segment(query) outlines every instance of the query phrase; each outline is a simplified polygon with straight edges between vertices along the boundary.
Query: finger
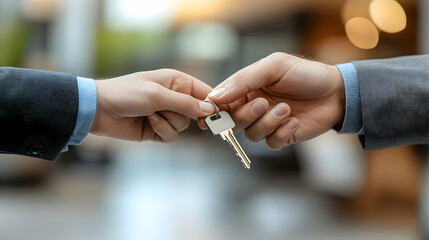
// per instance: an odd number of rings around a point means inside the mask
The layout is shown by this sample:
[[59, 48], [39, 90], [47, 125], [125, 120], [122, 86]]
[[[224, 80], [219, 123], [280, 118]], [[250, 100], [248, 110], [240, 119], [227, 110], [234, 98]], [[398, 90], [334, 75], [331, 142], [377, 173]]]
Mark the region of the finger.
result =
[[171, 69], [161, 69], [145, 73], [150, 75], [149, 78], [154, 81], [157, 82], [165, 87], [174, 91], [184, 93], [192, 96], [200, 100], [204, 100], [211, 91], [213, 87], [211, 87], [202, 81], [192, 76], [177, 70]]
[[171, 142], [175, 140], [178, 136], [177, 132], [166, 120], [156, 113], [153, 114], [148, 116], [148, 118], [150, 125], [156, 134], [161, 138], [161, 142]]
[[291, 111], [289, 106], [285, 103], [280, 103], [275, 106], [269, 111], [265, 113], [265, 114], [249, 127], [245, 130], [245, 134], [248, 139], [253, 142], [258, 142], [267, 137], [270, 133], [284, 122], [289, 116]]
[[[202, 130], [207, 130], [208, 128], [207, 124], [205, 122], [206, 117], [201, 117], [197, 119], [198, 125]], [[220, 111], [225, 111], [230, 112], [231, 107], [230, 109], [229, 105], [225, 104], [218, 104], [220, 105], [216, 105], [218, 106]], [[216, 112], [211, 113], [213, 114]], [[207, 101], [207, 98], [206, 99]]]
[[208, 128], [207, 124], [205, 122], [205, 118], [198, 118], [197, 123], [198, 121], [198, 127], [199, 125], [200, 129], [205, 130], [209, 129]]
[[271, 133], [266, 139], [266, 143], [268, 147], [272, 150], [279, 150], [289, 145], [297, 143], [296, 138], [294, 134], [295, 134], [299, 127], [299, 123], [297, 119], [293, 118], [289, 118]]
[[160, 136], [155, 132], [150, 123], [150, 122], [149, 118], [145, 117], [143, 118], [146, 120], [143, 120], [143, 127], [141, 135], [140, 141], [146, 141], [150, 140], [151, 141], [155, 141], [162, 142], [162, 140]]
[[[246, 103], [246, 98], [242, 98], [229, 105], [223, 104], [218, 105], [221, 111], [225, 111], [230, 112], [231, 116], [233, 119], [236, 125], [234, 128], [234, 132], [239, 132], [255, 121], [255, 120], [267, 110], [269, 105], [268, 101], [264, 98], [255, 99], [250, 102]], [[198, 118], [198, 126], [203, 130], [207, 130], [208, 128], [205, 122], [205, 118]]]
[[236, 109], [231, 115], [236, 125], [234, 128], [234, 132], [237, 133], [248, 127], [255, 122], [268, 110], [269, 106], [269, 104], [267, 100], [263, 98], [257, 98], [253, 100]]
[[279, 72], [283, 72], [287, 69], [286, 60], [294, 56], [282, 53], [275, 53], [237, 72], [220, 84], [208, 95], [209, 99], [217, 103], [230, 103], [242, 97], [249, 92], [271, 84], [279, 80], [280, 81]]
[[[198, 126], [203, 130], [207, 130], [208, 128], [208, 127], [205, 122], [205, 118], [207, 117], [197, 118]], [[231, 104], [216, 104], [218, 107], [220, 111], [225, 111], [230, 112], [231, 110], [231, 109], [230, 105], [233, 105]], [[210, 99], [206, 98], [205, 101]]]
[[208, 94], [214, 89], [205, 83], [193, 77], [191, 77], [192, 85], [192, 89], [190, 95], [198, 99], [202, 100], [206, 99]]
[[254, 142], [258, 142], [262, 140], [268, 136], [272, 131], [278, 127], [289, 117], [291, 110], [288, 104], [284, 103], [280, 103], [267, 112], [254, 123], [249, 127], [245, 131], [245, 135], [249, 140]]
[[211, 114], [215, 111], [213, 104], [206, 102], [200, 100], [189, 95], [173, 91], [163, 87], [159, 91], [159, 95], [163, 97], [158, 97], [157, 105], [158, 111], [168, 110], [184, 115], [192, 117], [203, 117], [207, 116]]
[[169, 111], [163, 111], [157, 113], [162, 116], [177, 132], [180, 132], [186, 129], [189, 125], [190, 121], [189, 117], [173, 112]]

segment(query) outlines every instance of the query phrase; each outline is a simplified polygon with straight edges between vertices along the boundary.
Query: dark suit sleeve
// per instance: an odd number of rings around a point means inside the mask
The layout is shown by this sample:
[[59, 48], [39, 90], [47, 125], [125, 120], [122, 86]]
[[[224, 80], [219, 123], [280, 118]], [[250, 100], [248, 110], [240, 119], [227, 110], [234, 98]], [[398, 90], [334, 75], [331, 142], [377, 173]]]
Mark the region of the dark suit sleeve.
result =
[[13, 68], [0, 68], [0, 152], [4, 152], [37, 157], [49, 160], [54, 160], [58, 155], [67, 143], [74, 129], [76, 121], [78, 109], [78, 93], [77, 80], [75, 76], [67, 74], [44, 71]]
[[360, 136], [361, 143], [366, 151], [371, 151], [386, 148], [412, 144], [425, 144], [429, 143], [429, 55], [422, 55], [418, 56], [411, 56], [380, 60], [376, 60], [360, 61], [354, 62], [357, 70], [360, 90], [364, 134]]

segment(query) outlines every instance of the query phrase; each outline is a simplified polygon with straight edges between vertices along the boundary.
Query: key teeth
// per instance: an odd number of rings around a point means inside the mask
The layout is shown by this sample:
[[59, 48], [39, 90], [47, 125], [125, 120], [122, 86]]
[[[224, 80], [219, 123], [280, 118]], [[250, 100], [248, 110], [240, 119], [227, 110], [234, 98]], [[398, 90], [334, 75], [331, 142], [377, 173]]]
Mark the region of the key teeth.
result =
[[[235, 155], [241, 160], [240, 162], [242, 163], [243, 167], [247, 168], [245, 169], [250, 169], [250, 165], [249, 167], [246, 166], [244, 162], [240, 156], [240, 154], [236, 151], [235, 150]], [[228, 141], [229, 146], [234, 148], [235, 149], [233, 144], [230, 142], [228, 138], [223, 138], [227, 143]]]
[[247, 169], [250, 169], [250, 165], [248, 168], [241, 159], [239, 154], [237, 152], [235, 155], [240, 158], [241, 161], [239, 161], [243, 164], [241, 165]]
[[247, 169], [250, 169], [250, 165], [248, 168], [242, 161], [242, 165]]

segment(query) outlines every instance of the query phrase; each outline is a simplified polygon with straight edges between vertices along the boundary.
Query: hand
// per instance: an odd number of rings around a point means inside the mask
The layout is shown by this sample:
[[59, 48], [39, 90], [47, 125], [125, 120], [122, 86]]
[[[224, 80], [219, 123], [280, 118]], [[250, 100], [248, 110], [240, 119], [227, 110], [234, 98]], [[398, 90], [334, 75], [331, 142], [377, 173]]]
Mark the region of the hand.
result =
[[[220, 84], [208, 95], [209, 99], [218, 104], [229, 112], [236, 123], [235, 132], [245, 130], [246, 137], [252, 141], [259, 141], [266, 139], [267, 146], [271, 149], [278, 150], [289, 145], [313, 138], [329, 130], [343, 120], [345, 108], [345, 93], [343, 79], [337, 67], [307, 60], [283, 53], [275, 53], [239, 71]], [[201, 119], [198, 123], [202, 129], [207, 128]]]
[[212, 88], [200, 81], [184, 73], [175, 70], [165, 69], [153, 71], [141, 72], [106, 80], [96, 81], [97, 91], [97, 112], [90, 132], [94, 134], [135, 141], [151, 140], [165, 142], [169, 142], [175, 140], [179, 132], [187, 128], [189, 124], [189, 117], [203, 117], [209, 115], [215, 110], [212, 104], [202, 101], [212, 89]]

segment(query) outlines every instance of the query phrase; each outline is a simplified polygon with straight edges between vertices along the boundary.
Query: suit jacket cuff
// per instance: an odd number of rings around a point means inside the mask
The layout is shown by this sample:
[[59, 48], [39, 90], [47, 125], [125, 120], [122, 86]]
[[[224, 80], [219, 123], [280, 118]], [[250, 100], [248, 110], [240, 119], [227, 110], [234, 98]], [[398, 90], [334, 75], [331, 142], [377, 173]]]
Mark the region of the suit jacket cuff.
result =
[[356, 67], [351, 63], [349, 63], [336, 65], [340, 71], [342, 75], [344, 81], [345, 89], [346, 101], [346, 105], [345, 116], [342, 125], [336, 126], [335, 130], [336, 130], [340, 133], [356, 133], [362, 129], [362, 115], [360, 94], [358, 78]]

